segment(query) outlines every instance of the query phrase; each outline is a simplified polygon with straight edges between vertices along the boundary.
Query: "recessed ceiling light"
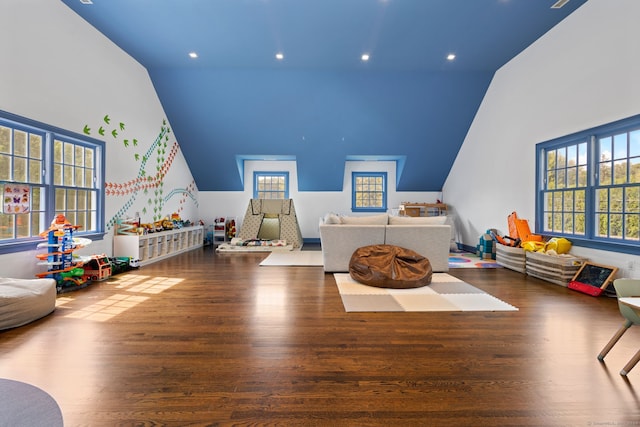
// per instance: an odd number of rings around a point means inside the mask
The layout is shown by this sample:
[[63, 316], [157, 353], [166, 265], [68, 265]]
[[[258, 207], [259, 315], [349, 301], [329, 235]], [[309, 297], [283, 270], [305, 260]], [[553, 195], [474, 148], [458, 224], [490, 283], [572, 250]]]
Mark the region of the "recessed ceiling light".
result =
[[284, 56], [283, 53], [279, 52], [277, 54], [276, 52], [275, 58], [279, 60], [283, 60]]
[[189, 57], [194, 59], [197, 58], [198, 58], [198, 54], [195, 52], [190, 52], [189, 55]]
[[361, 60], [366, 62], [367, 61], [370, 59], [370, 55], [366, 53], [361, 55]]
[[456, 55], [452, 53], [451, 53], [447, 55], [447, 60], [452, 61], [456, 58]]
[[79, 0], [80, 2], [81, 3], [87, 5], [93, 4], [92, 0]]
[[559, 0], [550, 7], [553, 9], [557, 9], [561, 8], [568, 3], [569, 0]]

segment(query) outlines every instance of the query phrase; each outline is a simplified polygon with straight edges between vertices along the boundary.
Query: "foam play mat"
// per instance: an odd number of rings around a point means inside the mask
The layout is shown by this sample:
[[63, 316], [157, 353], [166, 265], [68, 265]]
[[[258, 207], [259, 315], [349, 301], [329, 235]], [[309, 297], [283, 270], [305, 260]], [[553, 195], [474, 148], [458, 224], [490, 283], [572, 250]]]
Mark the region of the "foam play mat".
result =
[[490, 259], [482, 259], [477, 255], [473, 253], [465, 252], [458, 253], [449, 253], [449, 268], [502, 268], [502, 266], [496, 263], [496, 260]]
[[418, 312], [441, 311], [519, 311], [517, 308], [495, 297], [472, 285], [445, 273], [434, 273], [431, 285], [418, 288], [404, 289], [395, 289], [372, 287], [357, 282], [347, 273], [335, 273], [334, 277], [346, 312]]

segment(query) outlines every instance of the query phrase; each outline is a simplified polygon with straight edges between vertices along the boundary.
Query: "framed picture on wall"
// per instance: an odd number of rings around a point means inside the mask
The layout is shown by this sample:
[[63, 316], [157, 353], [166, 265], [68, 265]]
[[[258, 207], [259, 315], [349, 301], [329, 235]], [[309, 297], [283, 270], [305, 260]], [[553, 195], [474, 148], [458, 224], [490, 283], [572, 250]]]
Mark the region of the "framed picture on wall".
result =
[[30, 186], [28, 185], [20, 184], [4, 183], [3, 188], [3, 213], [10, 214], [27, 213], [30, 209]]

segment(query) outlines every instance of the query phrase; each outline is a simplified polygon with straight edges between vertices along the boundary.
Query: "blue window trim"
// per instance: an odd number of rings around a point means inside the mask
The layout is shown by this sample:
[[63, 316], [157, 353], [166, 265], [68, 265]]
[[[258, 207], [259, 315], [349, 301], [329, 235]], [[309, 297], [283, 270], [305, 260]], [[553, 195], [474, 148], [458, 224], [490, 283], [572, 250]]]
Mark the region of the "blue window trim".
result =
[[[387, 172], [352, 172], [352, 212], [387, 212], [387, 198], [388, 194], [387, 189], [388, 183], [387, 176]], [[381, 177], [383, 180], [383, 206], [379, 208], [369, 207], [364, 208], [360, 207], [356, 207], [356, 188], [355, 183], [357, 177]]]
[[[640, 255], [640, 242], [620, 241], [616, 239], [598, 237], [594, 235], [595, 207], [595, 192], [597, 185], [594, 177], [597, 169], [598, 139], [619, 132], [626, 132], [640, 128], [640, 114], [630, 117], [551, 140], [536, 144], [536, 185], [535, 232], [546, 237], [566, 237], [576, 246], [613, 252]], [[585, 222], [586, 231], [584, 236], [562, 233], [549, 234], [543, 231], [544, 211], [544, 168], [546, 161], [544, 154], [546, 150], [557, 148], [578, 143], [579, 142], [587, 142], [587, 150], [588, 180], [586, 189]]]
[[[54, 139], [89, 146], [96, 150], [99, 161], [96, 165], [96, 175], [97, 181], [95, 186], [98, 196], [98, 206], [96, 214], [97, 230], [85, 232], [78, 230], [75, 234], [94, 240], [103, 240], [105, 233], [105, 227], [104, 222], [105, 212], [104, 176], [106, 160], [105, 142], [88, 136], [80, 134], [1, 110], [0, 111], [0, 124], [17, 129], [44, 135], [43, 143], [45, 147], [44, 151], [43, 166], [46, 171], [47, 177], [41, 186], [49, 189], [57, 187], [52, 184], [51, 175], [53, 167], [52, 148]], [[43, 240], [38, 237], [31, 237], [11, 240], [0, 243], [0, 255], [30, 250], [34, 249], [36, 245]], [[45, 206], [45, 211], [53, 219], [55, 212], [53, 191], [48, 191]]]
[[285, 181], [285, 194], [284, 198], [287, 199], [289, 198], [289, 172], [285, 171], [254, 171], [253, 176], [253, 199], [259, 199], [258, 192], [258, 181], [259, 177], [267, 176], [271, 177], [272, 176], [279, 176], [284, 177]]

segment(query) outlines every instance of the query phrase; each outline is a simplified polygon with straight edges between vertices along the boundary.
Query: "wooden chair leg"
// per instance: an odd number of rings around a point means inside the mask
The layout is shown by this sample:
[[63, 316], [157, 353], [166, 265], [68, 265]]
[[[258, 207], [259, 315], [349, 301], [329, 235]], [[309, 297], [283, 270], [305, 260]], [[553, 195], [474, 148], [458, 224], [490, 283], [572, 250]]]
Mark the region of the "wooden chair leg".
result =
[[640, 349], [634, 356], [625, 366], [621, 371], [620, 374], [624, 376], [626, 376], [640, 360]]
[[619, 329], [616, 333], [610, 340], [598, 355], [598, 360], [603, 361], [605, 357], [611, 349], [628, 329], [633, 323], [627, 320]]

